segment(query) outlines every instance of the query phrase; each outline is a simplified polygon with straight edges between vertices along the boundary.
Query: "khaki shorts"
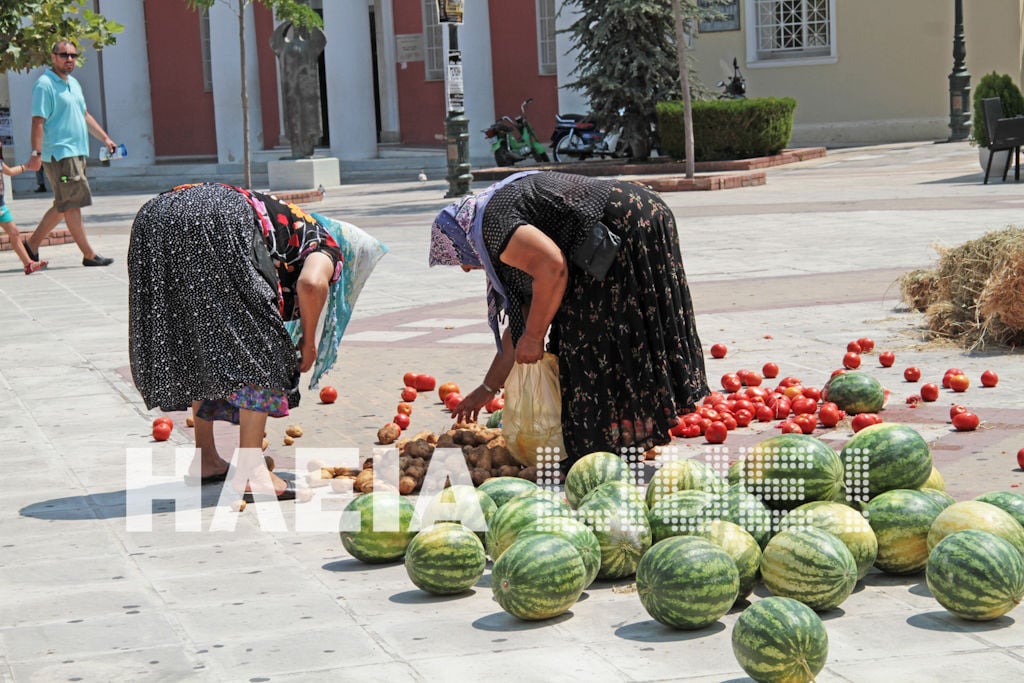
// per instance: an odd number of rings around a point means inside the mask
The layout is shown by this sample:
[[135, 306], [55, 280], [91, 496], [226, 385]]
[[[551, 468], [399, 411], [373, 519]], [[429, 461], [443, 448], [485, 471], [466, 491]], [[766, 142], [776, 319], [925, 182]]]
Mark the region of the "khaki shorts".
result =
[[51, 186], [54, 196], [53, 207], [62, 213], [69, 209], [86, 207], [92, 204], [91, 190], [86, 177], [86, 156], [76, 156], [43, 163], [43, 167]]

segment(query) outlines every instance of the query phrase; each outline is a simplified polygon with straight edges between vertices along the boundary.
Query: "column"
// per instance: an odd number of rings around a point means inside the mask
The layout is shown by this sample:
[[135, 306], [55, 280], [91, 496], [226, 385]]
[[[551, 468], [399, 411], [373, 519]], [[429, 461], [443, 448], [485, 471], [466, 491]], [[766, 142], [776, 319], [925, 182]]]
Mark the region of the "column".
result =
[[381, 142], [399, 142], [401, 138], [398, 103], [399, 99], [396, 75], [396, 64], [393, 0], [375, 0], [377, 57], [377, 74], [379, 86], [380, 128]]
[[[218, 156], [219, 163], [242, 164], [244, 159], [239, 39], [238, 0], [229, 0], [230, 5], [218, 1], [209, 10], [211, 55]], [[262, 121], [259, 96], [260, 92], [255, 31], [251, 5], [245, 5], [245, 18], [246, 78], [249, 110], [250, 152], [254, 154], [262, 148]]]
[[[154, 162], [153, 130], [147, 50], [143, 4], [137, 0], [103, 0], [101, 10], [106, 17], [124, 25], [127, 29], [119, 35], [116, 44], [104, 49], [96, 61], [100, 68], [101, 93], [104, 99], [105, 122], [96, 116], [113, 140], [127, 146], [129, 154], [127, 159], [118, 161], [118, 165], [131, 166], [149, 165]], [[92, 140], [92, 147], [96, 149], [97, 143]]]
[[373, 70], [367, 2], [325, 2], [323, 7], [324, 33], [327, 38], [324, 54], [325, 58], [329, 125], [332, 156], [342, 160], [355, 160], [377, 158], [377, 137], [373, 82]]
[[488, 127], [494, 120], [495, 116], [490, 34], [491, 30], [487, 2], [465, 3], [464, 24], [459, 27], [459, 44], [463, 57], [463, 70], [465, 94], [465, 115], [469, 120], [470, 144], [469, 151], [472, 167], [491, 167], [494, 163], [489, 144], [480, 131]]
[[578, 62], [578, 51], [573, 47], [570, 34], [560, 32], [569, 28], [576, 19], [579, 13], [574, 7], [563, 4], [556, 16], [556, 45], [557, 59], [558, 109], [559, 113], [572, 113], [587, 114], [591, 110], [586, 97], [580, 90], [566, 88], [565, 84], [575, 80], [570, 74]]

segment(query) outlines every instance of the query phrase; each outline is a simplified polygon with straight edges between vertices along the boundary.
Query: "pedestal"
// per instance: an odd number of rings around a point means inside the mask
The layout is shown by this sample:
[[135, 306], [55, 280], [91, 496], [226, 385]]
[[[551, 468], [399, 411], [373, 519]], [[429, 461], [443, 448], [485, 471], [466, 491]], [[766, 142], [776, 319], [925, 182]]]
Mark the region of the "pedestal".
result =
[[309, 158], [272, 161], [268, 162], [268, 178], [271, 191], [290, 190], [304, 190], [315, 189], [320, 186], [329, 187], [340, 185], [340, 164], [338, 158]]

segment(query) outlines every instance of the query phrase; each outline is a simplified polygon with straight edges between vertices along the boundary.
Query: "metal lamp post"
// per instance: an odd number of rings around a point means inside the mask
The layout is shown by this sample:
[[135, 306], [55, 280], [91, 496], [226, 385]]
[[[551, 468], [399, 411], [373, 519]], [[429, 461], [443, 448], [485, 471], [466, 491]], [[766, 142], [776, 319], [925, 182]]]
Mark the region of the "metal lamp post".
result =
[[953, 41], [953, 52], [954, 62], [952, 70], [949, 76], [950, 126], [951, 132], [948, 141], [957, 141], [966, 139], [969, 135], [971, 128], [971, 106], [970, 75], [966, 67], [966, 50], [964, 37], [962, 0], [954, 0], [955, 8], [955, 23]]
[[[464, 98], [461, 55], [458, 43], [458, 22], [450, 20], [447, 11], [441, 11], [442, 21], [448, 20], [449, 45], [446, 82], [447, 113], [445, 127], [448, 191], [444, 197], [448, 198], [459, 197], [470, 194], [470, 187], [473, 177], [470, 171], [469, 152], [469, 120], [464, 113]], [[438, 7], [443, 10], [446, 4], [441, 0]]]

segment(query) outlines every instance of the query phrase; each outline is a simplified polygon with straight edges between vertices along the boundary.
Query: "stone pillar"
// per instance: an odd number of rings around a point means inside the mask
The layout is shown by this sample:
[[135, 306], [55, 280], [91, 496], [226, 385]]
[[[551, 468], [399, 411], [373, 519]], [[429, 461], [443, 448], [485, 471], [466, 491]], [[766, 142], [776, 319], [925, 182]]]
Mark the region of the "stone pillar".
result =
[[561, 10], [556, 17], [556, 38], [558, 101], [558, 113], [574, 113], [585, 114], [589, 113], [590, 109], [587, 99], [583, 93], [578, 90], [564, 87], [566, 83], [570, 82], [575, 79], [569, 75], [578, 63], [577, 50], [572, 47], [571, 35], [559, 32], [569, 28], [578, 15], [578, 11], [571, 6], [563, 5]]
[[[218, 1], [209, 10], [211, 59], [218, 156], [219, 163], [242, 164], [244, 159], [240, 65], [238, 3], [232, 0], [229, 6]], [[245, 5], [246, 79], [248, 91], [250, 140], [250, 150], [254, 153], [262, 148], [262, 121], [260, 105], [260, 91], [255, 31], [251, 5]]]
[[381, 143], [395, 143], [401, 141], [400, 118], [398, 106], [399, 98], [396, 75], [397, 66], [394, 27], [394, 13], [393, 0], [375, 0], [377, 59], [377, 75], [379, 84]]
[[377, 137], [368, 13], [366, 1], [351, 2], [325, 2], [323, 8], [324, 34], [328, 37], [324, 52], [326, 67], [326, 81], [331, 155], [342, 160], [355, 160], [377, 158]]
[[[495, 119], [493, 76], [490, 39], [491, 30], [487, 2], [465, 3], [464, 24], [459, 27], [459, 44], [463, 58], [463, 70], [465, 94], [465, 115], [469, 120], [469, 154], [472, 167], [491, 167], [494, 163], [489, 144], [480, 131], [488, 127]], [[447, 59], [447, 42], [444, 53]]]

